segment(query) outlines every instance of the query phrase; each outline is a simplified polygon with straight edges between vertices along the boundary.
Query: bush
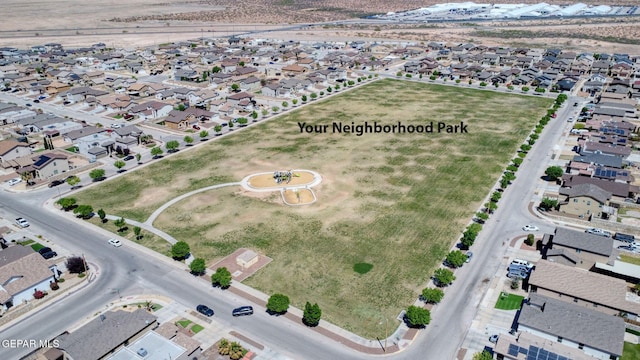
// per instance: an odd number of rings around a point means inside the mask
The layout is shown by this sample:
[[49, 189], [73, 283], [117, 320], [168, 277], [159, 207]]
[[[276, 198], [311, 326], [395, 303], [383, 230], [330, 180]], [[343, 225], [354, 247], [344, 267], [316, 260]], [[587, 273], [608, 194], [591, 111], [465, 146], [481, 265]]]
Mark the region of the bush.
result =
[[34, 298], [36, 299], [40, 299], [44, 298], [45, 294], [43, 291], [37, 290], [36, 290], [33, 295]]
[[177, 260], [181, 260], [186, 258], [190, 251], [190, 247], [189, 246], [186, 242], [182, 241], [178, 241], [172, 246], [171, 251], [172, 257]]
[[62, 283], [66, 280], [64, 278], [60, 278], [56, 281], [59, 283]]
[[82, 273], [86, 271], [87, 270], [85, 267], [85, 262], [83, 258], [78, 256], [74, 256], [76, 257], [71, 257], [67, 258], [66, 265], [66, 267], [70, 273]]
[[211, 275], [211, 281], [213, 286], [217, 286], [224, 289], [228, 288], [231, 284], [232, 279], [232, 275], [226, 267], [217, 268], [215, 273]]
[[444, 292], [440, 289], [436, 288], [425, 288], [422, 292], [422, 299], [427, 303], [429, 303], [436, 304], [440, 302], [444, 296]]
[[430, 310], [426, 309], [412, 305], [407, 308], [405, 315], [407, 321], [409, 326], [414, 327], [424, 327], [424, 325], [428, 325], [430, 322]]
[[305, 306], [302, 320], [304, 324], [311, 327], [316, 327], [319, 323], [321, 318], [322, 312], [320, 308], [317, 303], [312, 305], [308, 302], [306, 302]]
[[528, 234], [526, 239], [525, 240], [525, 244], [529, 246], [533, 246], [535, 239], [535, 238], [533, 234]]
[[57, 282], [51, 282], [50, 285], [51, 290], [55, 290], [54, 291], [59, 289], [59, 286]]
[[87, 275], [84, 273], [80, 273], [79, 275], [78, 273], [78, 278], [83, 278]]
[[289, 298], [285, 295], [277, 293], [271, 296], [268, 300], [266, 307], [269, 312], [273, 314], [283, 314], [287, 312], [290, 302]]

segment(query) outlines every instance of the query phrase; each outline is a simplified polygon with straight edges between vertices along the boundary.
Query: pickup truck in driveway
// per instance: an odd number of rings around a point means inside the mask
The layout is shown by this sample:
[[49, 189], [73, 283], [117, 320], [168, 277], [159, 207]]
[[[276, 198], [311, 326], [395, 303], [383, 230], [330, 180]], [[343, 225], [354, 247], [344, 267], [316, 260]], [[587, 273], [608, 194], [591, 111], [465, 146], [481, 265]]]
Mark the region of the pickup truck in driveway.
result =
[[17, 218], [16, 220], [16, 224], [21, 227], [24, 228], [29, 227], [30, 225], [28, 221], [26, 219], [22, 218]]

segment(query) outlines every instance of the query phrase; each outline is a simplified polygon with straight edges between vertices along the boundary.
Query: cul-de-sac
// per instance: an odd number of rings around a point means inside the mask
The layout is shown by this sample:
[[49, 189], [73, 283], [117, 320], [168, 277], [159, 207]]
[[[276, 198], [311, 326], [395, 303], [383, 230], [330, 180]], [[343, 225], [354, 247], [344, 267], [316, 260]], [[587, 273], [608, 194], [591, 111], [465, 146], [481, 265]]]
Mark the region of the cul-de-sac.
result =
[[529, 0], [495, 3], [418, 1], [304, 0], [193, 1], [115, 0], [106, 2], [6, 0], [0, 6], [6, 18], [0, 24], [0, 359], [15, 360], [323, 360], [327, 359], [470, 360], [640, 360], [640, 124], [640, 7], [633, 1], [540, 2]]

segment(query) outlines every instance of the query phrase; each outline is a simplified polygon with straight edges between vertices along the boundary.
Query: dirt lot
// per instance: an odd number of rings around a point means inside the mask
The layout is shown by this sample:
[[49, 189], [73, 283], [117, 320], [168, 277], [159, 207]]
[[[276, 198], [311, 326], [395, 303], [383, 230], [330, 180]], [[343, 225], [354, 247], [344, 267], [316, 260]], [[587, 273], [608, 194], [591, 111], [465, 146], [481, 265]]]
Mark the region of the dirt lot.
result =
[[[325, 0], [320, 2], [307, 0], [253, 0], [238, 2], [230, 0], [210, 1], [173, 0], [161, 2], [154, 0], [109, 0], [97, 2], [74, 0], [44, 1], [38, 0], [7, 0], [2, 3], [2, 10], [13, 15], [0, 22], [1, 45], [6, 46], [28, 46], [50, 42], [58, 42], [68, 46], [85, 46], [101, 42], [113, 47], [143, 46], [206, 37], [223, 36], [251, 31], [266, 30], [293, 23], [311, 23], [350, 19], [368, 14], [413, 9], [441, 2], [410, 0], [399, 1], [369, 0]], [[640, 53], [639, 38], [640, 22], [635, 18], [495, 22], [440, 24], [423, 24], [421, 29], [411, 26], [356, 25], [333, 28], [329, 26], [313, 27], [307, 31], [254, 33], [258, 36], [315, 41], [319, 39], [338, 41], [368, 40], [387, 41], [407, 40], [420, 41], [476, 42], [490, 45], [505, 44], [515, 46], [558, 47], [580, 49], [596, 52], [617, 52]], [[512, 33], [488, 36], [487, 31], [525, 29], [528, 36], [520, 37]], [[636, 0], [622, 0], [616, 4], [637, 4]], [[537, 0], [514, 1], [502, 3], [537, 3]], [[585, 3], [598, 4], [602, 2], [584, 0]]]
[[[197, 188], [223, 182], [238, 181], [249, 174], [277, 169], [305, 168], [320, 172], [324, 181], [314, 189], [319, 201], [307, 206], [283, 206], [279, 191], [257, 197], [233, 187], [198, 194], [172, 206], [157, 218], [155, 225], [178, 239], [190, 242], [193, 255], [205, 258], [210, 264], [241, 247], [251, 248], [272, 258], [273, 262], [244, 282], [267, 293], [279, 292], [287, 294], [298, 307], [311, 298], [323, 308], [323, 318], [365, 336], [384, 336], [379, 319], [395, 317], [401, 309], [411, 303], [478, 207], [536, 121], [551, 103], [548, 99], [390, 80], [383, 80], [301, 108], [280, 117], [208, 143], [78, 194], [78, 203], [142, 221], [158, 206], [173, 197]], [[423, 125], [439, 121], [450, 124], [468, 123], [468, 134], [374, 134], [300, 133], [298, 123], [323, 124], [361, 122], [366, 121], [395, 125], [399, 119], [406, 124]], [[356, 274], [352, 266], [362, 262], [373, 264], [373, 269], [365, 275]]]

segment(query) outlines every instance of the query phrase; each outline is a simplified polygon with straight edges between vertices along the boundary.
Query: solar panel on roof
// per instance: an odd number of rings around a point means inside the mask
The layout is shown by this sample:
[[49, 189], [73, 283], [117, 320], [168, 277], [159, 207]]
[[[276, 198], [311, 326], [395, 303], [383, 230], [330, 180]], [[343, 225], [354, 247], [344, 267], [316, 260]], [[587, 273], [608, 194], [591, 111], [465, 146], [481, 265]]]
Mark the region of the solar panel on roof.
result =
[[540, 349], [539, 353], [538, 351], [538, 355], [537, 359], [540, 360], [547, 360], [547, 359], [549, 352], [543, 349]]
[[527, 355], [528, 351], [526, 348], [520, 347], [519, 350], [519, 352], [525, 355]]
[[511, 344], [510, 344], [508, 348], [508, 354], [515, 357], [516, 356], [518, 355], [519, 347], [519, 346]]
[[553, 353], [549, 353], [548, 360], [557, 360], [558, 356], [557, 354]]
[[527, 356], [526, 360], [537, 360], [536, 357], [537, 356], [535, 356], [531, 353], [530, 352]]

